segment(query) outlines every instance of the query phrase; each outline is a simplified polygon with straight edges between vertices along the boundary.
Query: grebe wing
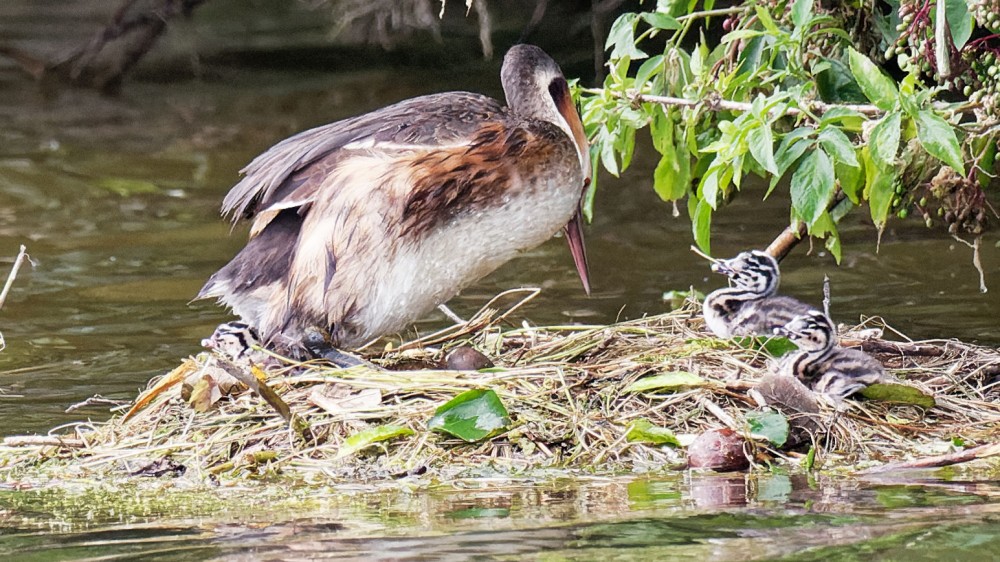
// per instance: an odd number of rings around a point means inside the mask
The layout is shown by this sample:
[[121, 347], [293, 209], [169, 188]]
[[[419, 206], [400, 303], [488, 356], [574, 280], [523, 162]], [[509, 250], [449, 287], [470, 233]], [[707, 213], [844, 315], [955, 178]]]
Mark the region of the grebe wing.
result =
[[263, 210], [275, 212], [308, 204], [313, 201], [322, 182], [314, 181], [325, 176], [347, 152], [358, 150], [396, 150], [405, 147], [429, 149], [468, 142], [484, 121], [496, 119], [505, 109], [496, 101], [483, 95], [464, 92], [450, 92], [413, 98], [366, 114], [310, 129], [282, 141], [257, 157], [240, 172], [245, 176], [229, 191], [222, 205], [222, 214], [231, 214], [234, 220], [253, 217]]

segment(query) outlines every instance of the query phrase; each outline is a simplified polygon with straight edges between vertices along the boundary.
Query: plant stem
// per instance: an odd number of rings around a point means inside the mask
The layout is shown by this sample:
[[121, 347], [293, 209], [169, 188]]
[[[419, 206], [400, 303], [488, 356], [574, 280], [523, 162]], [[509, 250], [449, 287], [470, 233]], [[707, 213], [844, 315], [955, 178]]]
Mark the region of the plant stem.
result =
[[[640, 94], [632, 90], [623, 93], [608, 90], [612, 96], [640, 103], [644, 102], [655, 103], [667, 106], [694, 107], [700, 105], [704, 105], [715, 111], [733, 111], [746, 112], [751, 110], [751, 103], [720, 99], [711, 99], [691, 100], [669, 96], [645, 94]], [[833, 104], [814, 100], [804, 103], [802, 108], [790, 107], [784, 112], [789, 115], [809, 115], [813, 112], [821, 114], [834, 109], [848, 109], [869, 116], [878, 116], [886, 113], [874, 105], [854, 104]], [[599, 89], [584, 89], [584, 93], [600, 94], [606, 91]]]
[[736, 7], [724, 8], [695, 12], [676, 18], [677, 22], [702, 18], [707, 18], [716, 16], [737, 14], [747, 10], [747, 8], [742, 6]]

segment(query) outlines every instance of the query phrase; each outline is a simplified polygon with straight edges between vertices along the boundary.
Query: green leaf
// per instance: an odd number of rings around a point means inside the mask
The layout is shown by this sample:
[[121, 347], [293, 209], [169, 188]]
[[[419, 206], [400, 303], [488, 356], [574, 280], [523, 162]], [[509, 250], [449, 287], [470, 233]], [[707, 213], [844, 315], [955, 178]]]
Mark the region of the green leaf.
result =
[[840, 162], [835, 162], [834, 167], [835, 176], [839, 183], [841, 189], [854, 205], [859, 205], [861, 193], [863, 189], [865, 181], [864, 169], [860, 164], [856, 166], [850, 166]]
[[898, 93], [894, 82], [888, 77], [864, 55], [860, 53], [853, 48], [849, 48], [849, 64], [852, 74], [866, 97], [875, 105], [881, 109], [888, 111], [894, 107], [898, 99]]
[[615, 177], [619, 177], [619, 169], [615, 154], [614, 145], [616, 136], [606, 129], [603, 129], [599, 140], [600, 154], [601, 162], [606, 170]]
[[884, 170], [872, 165], [870, 169], [866, 166], [867, 184], [867, 193], [872, 220], [879, 229], [884, 226], [895, 194], [896, 171], [892, 169]]
[[434, 416], [428, 421], [428, 429], [451, 435], [469, 442], [480, 441], [510, 426], [509, 414], [494, 390], [475, 389], [460, 394], [437, 409]]
[[376, 443], [389, 440], [397, 437], [413, 435], [414, 431], [408, 427], [395, 425], [381, 425], [376, 427], [364, 430], [354, 434], [347, 438], [336, 454], [336, 458], [339, 459], [351, 456], [360, 451]]
[[811, 226], [826, 209], [829, 202], [834, 192], [835, 185], [833, 167], [829, 157], [823, 149], [817, 149], [805, 157], [792, 175], [790, 187], [791, 192], [792, 206], [800, 218]]
[[869, 137], [869, 148], [872, 160], [876, 166], [883, 169], [895, 167], [895, 158], [899, 148], [901, 129], [901, 112], [895, 111], [885, 115], [873, 128]]
[[751, 154], [758, 164], [768, 172], [775, 175], [779, 173], [777, 165], [775, 161], [773, 149], [773, 137], [770, 125], [763, 122], [760, 126], [753, 129], [748, 133], [747, 138], [748, 147]]
[[835, 163], [840, 163], [855, 167], [859, 166], [854, 146], [846, 134], [836, 127], [827, 127], [822, 130], [818, 136], [818, 140], [825, 150], [832, 156]]
[[841, 107], [835, 107], [822, 114], [819, 123], [819, 128], [822, 129], [832, 124], [840, 123], [843, 128], [848, 131], [856, 132], [861, 130], [862, 124], [866, 119], [862, 114], [852, 109]]
[[633, 443], [647, 443], [657, 445], [670, 445], [676, 447], [680, 447], [681, 445], [676, 436], [668, 429], [655, 425], [645, 418], [641, 418], [634, 421], [629, 425], [626, 434], [626, 441]]
[[752, 436], [765, 439], [772, 443], [775, 447], [781, 447], [787, 440], [789, 432], [789, 425], [787, 419], [783, 414], [772, 411], [749, 411], [746, 416], [750, 432]]
[[688, 209], [692, 224], [692, 232], [696, 243], [701, 250], [707, 254], [711, 255], [710, 243], [711, 221], [713, 208], [705, 201], [692, 196], [688, 198]]
[[866, 103], [867, 99], [862, 91], [860, 86], [853, 76], [848, 66], [838, 59], [829, 59], [827, 68], [816, 73], [816, 82], [818, 93], [823, 101], [829, 103]]
[[961, 51], [971, 36], [973, 29], [973, 17], [968, 10], [967, 0], [944, 0], [946, 5], [946, 17], [952, 38], [956, 51]]
[[609, 32], [605, 46], [605, 50], [613, 47], [610, 57], [612, 59], [628, 58], [632, 60], [637, 60], [647, 57], [646, 53], [638, 49], [635, 44], [635, 27], [638, 20], [638, 14], [629, 12], [621, 15], [614, 23]]
[[757, 351], [763, 351], [772, 357], [781, 357], [792, 351], [796, 350], [799, 348], [787, 338], [778, 336], [767, 337], [755, 336], [741, 336], [732, 338], [732, 342], [742, 348]]
[[711, 383], [697, 375], [684, 371], [673, 371], [639, 379], [634, 382], [625, 389], [625, 392], [635, 393], [653, 390], [662, 391], [672, 391], [709, 386]]
[[666, 13], [658, 12], [641, 12], [641, 18], [652, 27], [663, 30], [673, 30], [680, 29], [681, 25], [677, 20]]
[[812, 19], [813, 11], [813, 0], [795, 0], [795, 1], [791, 9], [791, 17], [793, 24], [796, 28], [800, 28], [806, 25]]
[[960, 148], [954, 128], [932, 110], [926, 109], [919, 111], [916, 116], [917, 135], [920, 143], [928, 153], [939, 159], [961, 175], [965, 176], [965, 168]]
[[919, 406], [925, 409], [932, 409], [936, 404], [934, 397], [925, 393], [919, 389], [911, 386], [897, 383], [877, 383], [869, 386], [860, 392], [861, 396], [871, 400], [887, 402], [910, 404]]
[[637, 71], [635, 78], [634, 86], [637, 90], [641, 90], [655, 73], [663, 70], [664, 55], [656, 55], [644, 61]]

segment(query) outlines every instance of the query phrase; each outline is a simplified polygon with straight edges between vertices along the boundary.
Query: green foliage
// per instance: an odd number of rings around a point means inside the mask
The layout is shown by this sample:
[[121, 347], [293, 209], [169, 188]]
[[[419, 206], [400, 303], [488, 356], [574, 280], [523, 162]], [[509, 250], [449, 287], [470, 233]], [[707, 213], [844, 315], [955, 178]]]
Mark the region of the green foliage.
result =
[[697, 375], [684, 371], [673, 371], [639, 379], [634, 382], [625, 389], [625, 392], [635, 393], [639, 392], [656, 391], [675, 391], [706, 386], [713, 384]]
[[473, 389], [460, 394], [437, 409], [434, 416], [428, 421], [428, 428], [471, 442], [483, 440], [509, 427], [510, 423], [509, 414], [494, 390]]
[[361, 431], [352, 435], [346, 439], [337, 454], [337, 458], [345, 458], [379, 442], [388, 440], [402, 436], [408, 436], [414, 434], [413, 430], [404, 426], [393, 425], [383, 425]]
[[[883, 228], [892, 213], [904, 217], [912, 207], [931, 225], [933, 206], [939, 206], [937, 216], [981, 217], [980, 207], [962, 211], [961, 205], [982, 205], [983, 198], [967, 191], [981, 189], [982, 173], [994, 165], [999, 127], [993, 127], [984, 141], [962, 131], [956, 114], [968, 107], [934, 100], [939, 90], [926, 85], [916, 67], [898, 82], [858, 46], [864, 32], [887, 44], [898, 40], [906, 23], [896, 11], [884, 14], [867, 5], [827, 8], [811, 0], [736, 3], [733, 7], [713, 11], [707, 3], [661, 0], [651, 12], [623, 14], [613, 25], [606, 46], [610, 53], [607, 76], [602, 88], [579, 91], [582, 111], [595, 162], [617, 177], [630, 166], [639, 129], [646, 128], [660, 159], [653, 173], [652, 188], [664, 202], [686, 200], [694, 241], [710, 254], [712, 215], [739, 193], [747, 173], [768, 179], [767, 195], [787, 184], [791, 223], [804, 223], [810, 235], [820, 237], [837, 260], [841, 259], [837, 221], [852, 208], [867, 204], [877, 228]], [[963, 0], [947, 0], [949, 40], [959, 49], [977, 48], [975, 22]], [[934, 184], [935, 173], [942, 164], [951, 167], [958, 190]], [[588, 216], [596, 182], [586, 202]], [[718, 38], [719, 22], [724, 21], [725, 34]]]
[[681, 445], [674, 433], [667, 429], [653, 424], [648, 420], [644, 418], [640, 418], [631, 423], [628, 428], [626, 434], [626, 441], [633, 443], [647, 443], [655, 445], [670, 445], [674, 447], [680, 447]]
[[750, 432], [752, 436], [765, 439], [775, 446], [780, 447], [786, 443], [789, 433], [789, 426], [787, 418], [781, 413], [769, 410], [755, 411], [748, 412], [746, 417]]

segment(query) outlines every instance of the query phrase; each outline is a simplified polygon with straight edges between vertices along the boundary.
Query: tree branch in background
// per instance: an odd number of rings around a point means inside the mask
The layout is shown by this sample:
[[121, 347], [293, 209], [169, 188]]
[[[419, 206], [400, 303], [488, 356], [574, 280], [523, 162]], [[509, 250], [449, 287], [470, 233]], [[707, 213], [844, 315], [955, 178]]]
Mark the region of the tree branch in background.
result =
[[10, 45], [0, 46], [0, 53], [12, 59], [26, 72], [37, 80], [53, 80], [79, 87], [92, 88], [107, 93], [117, 92], [127, 72], [148, 53], [165, 30], [169, 21], [178, 16], [189, 17], [192, 11], [207, 0], [126, 0], [118, 9], [110, 22], [87, 43], [61, 61], [47, 61]]
[[[773, 240], [764, 251], [779, 261], [783, 260], [787, 255], [808, 233], [806, 224], [802, 221], [797, 221], [796, 223], [788, 226]], [[838, 189], [834, 195], [832, 200], [828, 207], [831, 214], [834, 214], [840, 205], [845, 205], [844, 201], [848, 201], [846, 195]]]

